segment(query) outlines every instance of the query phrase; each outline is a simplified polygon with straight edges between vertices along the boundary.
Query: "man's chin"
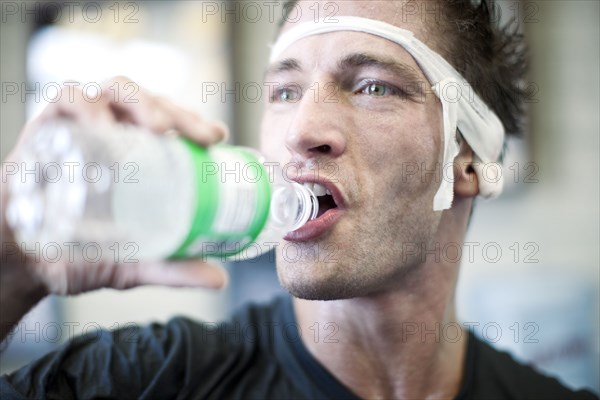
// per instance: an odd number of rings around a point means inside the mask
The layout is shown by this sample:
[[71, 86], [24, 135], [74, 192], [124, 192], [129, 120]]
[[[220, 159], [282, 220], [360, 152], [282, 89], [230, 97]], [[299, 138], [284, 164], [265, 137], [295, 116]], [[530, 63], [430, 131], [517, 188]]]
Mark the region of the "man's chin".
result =
[[322, 275], [306, 273], [302, 274], [285, 272], [278, 271], [280, 283], [290, 294], [297, 298], [308, 300], [340, 300], [365, 296], [372, 292], [371, 287], [364, 280], [356, 279], [350, 274], [339, 273], [335, 275]]
[[331, 263], [297, 262], [293, 263], [277, 262], [277, 272], [280, 284], [285, 289], [294, 297], [307, 300], [339, 300], [377, 295], [387, 292], [397, 290], [408, 273], [414, 269], [416, 265], [406, 266], [402, 268], [396, 268], [392, 265], [369, 270], [363, 266], [357, 266], [353, 263]]
[[293, 296], [300, 299], [307, 300], [323, 301], [342, 300], [356, 297], [360, 297], [356, 293], [352, 293], [346, 290], [339, 290], [339, 288], [324, 288], [304, 286], [294, 285], [292, 286], [284, 285], [284, 288]]

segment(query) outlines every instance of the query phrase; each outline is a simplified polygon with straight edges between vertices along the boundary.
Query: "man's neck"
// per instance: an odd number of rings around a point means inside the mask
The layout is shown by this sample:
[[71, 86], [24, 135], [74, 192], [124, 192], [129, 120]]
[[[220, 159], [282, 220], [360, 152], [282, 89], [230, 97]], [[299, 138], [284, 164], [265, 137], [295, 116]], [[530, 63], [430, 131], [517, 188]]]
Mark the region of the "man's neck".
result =
[[[463, 379], [468, 335], [456, 321], [454, 305], [454, 293], [460, 264], [437, 260], [433, 257], [417, 267], [409, 270], [394, 283], [395, 288], [372, 295], [343, 300], [327, 301], [311, 301], [294, 299], [294, 307], [297, 320], [303, 332], [313, 332], [318, 329], [318, 334], [302, 335], [303, 342], [313, 356], [341, 382], [361, 398], [454, 398], [459, 392]], [[458, 208], [465, 208], [458, 218], [453, 213], [445, 213], [442, 223], [451, 228], [438, 231], [437, 237], [438, 243], [461, 242], [465, 232], [454, 228], [460, 224], [465, 227], [469, 204], [465, 205], [457, 203]]]
[[390, 292], [374, 296], [334, 301], [310, 301], [294, 299], [294, 306], [297, 320], [303, 332], [312, 332], [316, 334], [302, 336], [304, 344], [315, 358], [346, 386], [362, 398], [453, 398], [458, 392], [462, 382], [467, 336], [455, 319], [451, 290], [439, 285], [433, 294], [425, 295], [414, 290]]

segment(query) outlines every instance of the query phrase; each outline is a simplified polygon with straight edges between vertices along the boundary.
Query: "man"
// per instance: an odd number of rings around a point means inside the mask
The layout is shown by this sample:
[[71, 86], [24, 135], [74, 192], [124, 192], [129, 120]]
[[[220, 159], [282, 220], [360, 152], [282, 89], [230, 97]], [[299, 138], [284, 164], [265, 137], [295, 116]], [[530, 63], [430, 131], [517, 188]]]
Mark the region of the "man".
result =
[[[521, 100], [515, 88], [523, 69], [514, 38], [492, 27], [487, 2], [437, 1], [443, 19], [405, 18], [406, 6], [421, 6], [419, 2], [387, 1], [342, 1], [333, 3], [339, 20], [319, 25], [313, 21], [315, 5], [325, 7], [325, 2], [299, 1], [300, 20], [284, 23], [265, 80], [275, 84], [265, 111], [262, 130], [262, 150], [268, 158], [283, 163], [292, 162], [301, 167], [297, 180], [322, 184], [331, 192], [334, 203], [316, 220], [285, 237], [299, 248], [300, 259], [291, 262], [277, 253], [277, 271], [282, 284], [293, 296], [264, 305], [241, 309], [223, 329], [228, 332], [248, 328], [249, 335], [214, 335], [205, 325], [181, 319], [128, 334], [132, 340], [124, 340], [125, 333], [103, 334], [101, 338], [80, 337], [25, 369], [0, 380], [1, 394], [8, 397], [61, 398], [383, 398], [406, 399], [439, 398], [594, 398], [589, 392], [574, 392], [495, 351], [462, 330], [453, 341], [406, 334], [406, 321], [429, 327], [456, 323], [453, 297], [460, 263], [434, 257], [423, 250], [463, 241], [476, 195], [494, 195], [499, 189], [482, 171], [479, 164], [498, 162], [504, 131], [517, 134]], [[42, 265], [13, 253], [3, 254], [1, 305], [3, 338], [24, 313], [48, 293], [74, 294], [102, 287], [125, 288], [143, 284], [190, 285], [218, 288], [227, 282], [222, 269], [207, 262], [191, 261], [177, 265]], [[25, 129], [24, 135], [56, 115], [104, 125], [124, 120], [160, 133], [174, 129], [208, 147], [226, 134], [221, 125], [207, 122], [149, 94], [144, 94], [136, 106], [105, 97], [99, 103], [57, 103]], [[464, 84], [464, 77], [474, 88], [493, 81], [501, 92], [483, 99], [496, 114], [479, 104], [478, 96], [450, 97], [445, 89]], [[445, 180], [434, 174], [402, 176], [403, 165], [416, 165], [427, 171], [441, 170], [447, 162], [452, 163]], [[335, 179], [317, 180], [313, 171], [331, 161], [338, 167]], [[334, 246], [337, 262], [329, 263], [313, 254]], [[2, 243], [14, 241], [3, 218]], [[289, 333], [292, 326], [302, 335]], [[457, 75], [446, 61], [463, 75]]]

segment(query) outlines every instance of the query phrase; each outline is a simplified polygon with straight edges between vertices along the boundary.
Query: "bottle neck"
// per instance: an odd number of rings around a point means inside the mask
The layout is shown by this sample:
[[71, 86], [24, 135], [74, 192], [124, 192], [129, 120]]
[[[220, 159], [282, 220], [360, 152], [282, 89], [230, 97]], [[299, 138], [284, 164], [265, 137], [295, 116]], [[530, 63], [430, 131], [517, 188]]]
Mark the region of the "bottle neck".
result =
[[319, 204], [316, 196], [313, 191], [302, 185], [294, 182], [292, 185], [298, 197], [298, 212], [293, 226], [292, 231], [301, 227], [309, 221], [316, 218], [319, 210]]
[[314, 193], [309, 189], [298, 183], [288, 181], [276, 183], [272, 186], [272, 195], [270, 209], [270, 223], [279, 231], [283, 233], [294, 231], [302, 226], [307, 222], [316, 217], [319, 208], [318, 201]]
[[319, 210], [319, 205], [317, 197], [312, 190], [305, 186], [296, 182], [291, 181], [284, 175], [284, 171], [279, 165], [272, 163], [268, 163], [264, 156], [259, 152], [254, 149], [248, 148], [244, 148], [246, 152], [253, 155], [257, 161], [264, 165], [268, 175], [272, 190], [270, 210], [270, 224], [280, 231], [291, 232], [301, 227], [310, 220], [316, 218]]

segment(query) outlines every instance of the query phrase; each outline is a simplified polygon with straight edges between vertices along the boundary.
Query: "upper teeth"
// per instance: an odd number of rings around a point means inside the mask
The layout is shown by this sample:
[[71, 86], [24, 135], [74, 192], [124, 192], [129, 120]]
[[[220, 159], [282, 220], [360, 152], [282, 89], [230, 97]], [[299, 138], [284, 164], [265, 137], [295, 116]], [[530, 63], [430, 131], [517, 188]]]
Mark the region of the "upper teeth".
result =
[[304, 183], [303, 185], [310, 190], [317, 196], [322, 196], [326, 194], [331, 194], [329, 190], [324, 187], [323, 185], [316, 183]]

